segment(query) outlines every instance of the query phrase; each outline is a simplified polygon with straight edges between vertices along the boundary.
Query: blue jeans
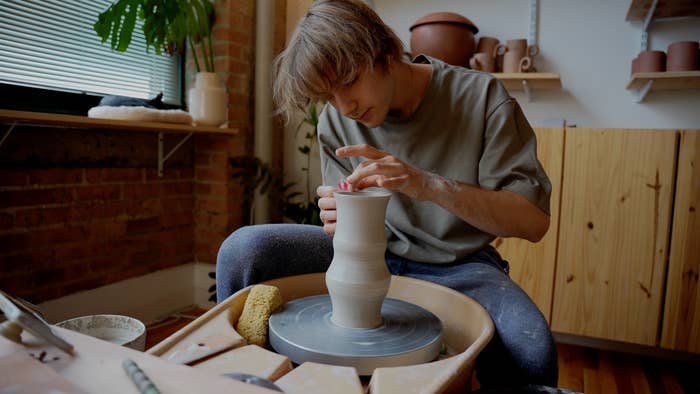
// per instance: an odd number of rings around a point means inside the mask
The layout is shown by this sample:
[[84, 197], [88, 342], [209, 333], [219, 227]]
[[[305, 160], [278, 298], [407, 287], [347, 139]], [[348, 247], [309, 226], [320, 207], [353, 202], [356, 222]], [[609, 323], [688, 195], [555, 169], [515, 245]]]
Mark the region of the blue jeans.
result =
[[[539, 309], [523, 290], [508, 277], [508, 263], [500, 257], [496, 250], [489, 246], [455, 262], [448, 264], [431, 264], [412, 261], [387, 252], [386, 259], [389, 270], [392, 274], [426, 280], [452, 288], [475, 299], [487, 310], [495, 325], [495, 335], [476, 360], [476, 374], [482, 387], [515, 386], [530, 384], [557, 386], [558, 372], [556, 347], [547, 323]], [[324, 233], [321, 227], [295, 224], [268, 224], [243, 227], [231, 234], [222, 244], [217, 257], [216, 277], [217, 297], [220, 302], [240, 289], [255, 283], [286, 276], [326, 271], [333, 257], [332, 238]]]

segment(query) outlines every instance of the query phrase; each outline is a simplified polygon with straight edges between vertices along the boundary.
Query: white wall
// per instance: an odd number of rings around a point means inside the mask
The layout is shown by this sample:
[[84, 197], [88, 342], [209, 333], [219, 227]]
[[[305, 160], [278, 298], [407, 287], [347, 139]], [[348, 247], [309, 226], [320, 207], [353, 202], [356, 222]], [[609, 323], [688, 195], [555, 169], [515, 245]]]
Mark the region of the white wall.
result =
[[[535, 59], [535, 65], [539, 71], [561, 74], [563, 89], [557, 92], [534, 92], [533, 101], [528, 103], [523, 92], [514, 92], [513, 96], [520, 102], [527, 117], [534, 126], [542, 125], [547, 118], [562, 118], [580, 127], [700, 129], [700, 90], [651, 92], [642, 103], [635, 103], [635, 93], [624, 89], [629, 80], [631, 60], [639, 53], [641, 42], [641, 23], [625, 21], [630, 1], [623, 0], [607, 1], [539, 0], [538, 41], [541, 51]], [[529, 26], [529, 0], [373, 0], [374, 7], [383, 20], [395, 30], [408, 50], [410, 41], [409, 26], [420, 17], [431, 12], [447, 11], [460, 13], [474, 22], [480, 30], [477, 39], [482, 35], [496, 37], [503, 41], [513, 38], [527, 38]], [[670, 42], [685, 40], [700, 40], [700, 17], [653, 22], [649, 30], [649, 49], [665, 50]], [[286, 132], [285, 169], [288, 179], [301, 181], [300, 156], [296, 151], [298, 143], [292, 142], [293, 132]], [[321, 183], [317, 159], [312, 165], [315, 185]], [[308, 7], [309, 0], [298, 0]], [[293, 129], [299, 123], [292, 121]]]
[[[527, 117], [534, 126], [541, 125], [546, 118], [562, 118], [581, 127], [646, 128], [700, 128], [700, 90], [661, 92], [651, 92], [642, 103], [636, 103], [634, 93], [625, 89], [629, 79], [631, 60], [639, 53], [641, 42], [641, 24], [624, 21], [630, 1], [620, 0], [611, 1], [539, 0], [538, 36], [541, 52], [535, 59], [535, 65], [539, 71], [561, 74], [563, 89], [558, 92], [535, 92], [533, 101], [528, 103], [523, 93], [517, 92], [512, 94], [521, 104]], [[414, 21], [428, 13], [442, 11], [457, 12], [472, 20], [479, 29], [476, 39], [483, 35], [497, 37], [502, 41], [513, 38], [527, 38], [529, 21], [529, 0], [433, 0], [374, 0], [375, 10], [397, 33], [408, 49], [410, 41], [409, 28]], [[665, 51], [670, 42], [685, 40], [700, 41], [700, 17], [654, 22], [649, 29], [650, 49]]]

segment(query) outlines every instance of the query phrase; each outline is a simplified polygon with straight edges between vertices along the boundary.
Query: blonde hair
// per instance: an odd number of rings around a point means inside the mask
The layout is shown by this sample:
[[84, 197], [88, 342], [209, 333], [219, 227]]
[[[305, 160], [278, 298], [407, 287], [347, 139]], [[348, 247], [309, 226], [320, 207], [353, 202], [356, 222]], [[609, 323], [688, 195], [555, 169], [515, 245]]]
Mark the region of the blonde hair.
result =
[[335, 87], [352, 83], [364, 71], [380, 65], [386, 69], [392, 62], [400, 61], [403, 53], [403, 45], [396, 35], [369, 6], [358, 0], [318, 0], [313, 2], [307, 13], [299, 22], [286, 48], [275, 60], [273, 64], [274, 80], [273, 97], [278, 107], [278, 113], [282, 113], [288, 119], [291, 111], [295, 109], [305, 110], [309, 104], [328, 99], [328, 95]]

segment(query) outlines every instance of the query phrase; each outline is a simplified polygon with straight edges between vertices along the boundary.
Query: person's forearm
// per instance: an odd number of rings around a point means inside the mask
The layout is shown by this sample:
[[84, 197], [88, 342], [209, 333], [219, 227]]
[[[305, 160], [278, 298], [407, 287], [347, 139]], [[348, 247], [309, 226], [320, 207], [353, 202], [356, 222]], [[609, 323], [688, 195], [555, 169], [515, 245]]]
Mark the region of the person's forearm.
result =
[[506, 190], [492, 191], [447, 179], [434, 174], [428, 174], [423, 194], [419, 196], [419, 200], [431, 201], [448, 210], [471, 225], [485, 232], [498, 236], [523, 238], [533, 242], [539, 241], [545, 234], [549, 226], [549, 215], [523, 197], [514, 192]]

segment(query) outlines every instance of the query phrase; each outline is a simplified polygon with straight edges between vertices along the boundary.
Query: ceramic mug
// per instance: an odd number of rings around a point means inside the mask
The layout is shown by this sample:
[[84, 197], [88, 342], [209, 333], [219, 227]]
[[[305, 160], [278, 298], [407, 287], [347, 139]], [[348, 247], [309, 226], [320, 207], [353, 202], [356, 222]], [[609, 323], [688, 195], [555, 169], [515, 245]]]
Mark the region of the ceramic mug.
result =
[[698, 69], [699, 47], [699, 43], [696, 41], [682, 41], [680, 42], [675, 42], [670, 44], [667, 49], [666, 66], [666, 71], [690, 71]]
[[497, 56], [497, 52], [500, 41], [496, 38], [493, 37], [483, 36], [478, 41], [476, 53], [484, 53], [491, 54], [491, 56], [495, 58]]
[[495, 72], [495, 58], [492, 53], [486, 52], [478, 52], [470, 59], [469, 64], [472, 69], [480, 71], [491, 72]]
[[518, 73], [525, 72], [529, 71], [532, 66], [532, 58], [528, 56], [522, 56], [518, 53], [512, 52], [506, 52], [503, 58], [503, 73]]
[[640, 52], [637, 58], [637, 68], [638, 72], [661, 72], [665, 71], [666, 59], [666, 54], [662, 51], [655, 51], [644, 51]]

